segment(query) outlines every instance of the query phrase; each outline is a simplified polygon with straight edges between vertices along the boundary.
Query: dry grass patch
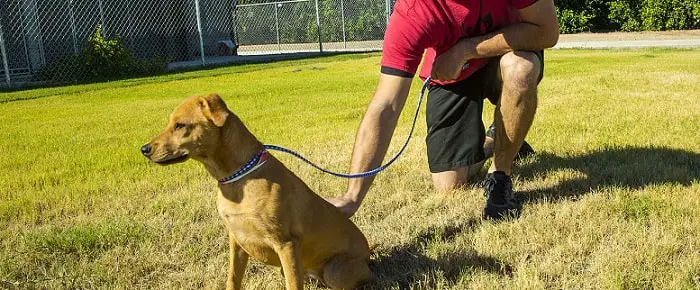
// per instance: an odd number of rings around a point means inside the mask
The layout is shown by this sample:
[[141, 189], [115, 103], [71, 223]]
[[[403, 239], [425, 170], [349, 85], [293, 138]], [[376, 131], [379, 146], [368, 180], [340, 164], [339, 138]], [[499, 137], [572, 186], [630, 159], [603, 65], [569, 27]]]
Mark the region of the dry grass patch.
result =
[[[485, 199], [477, 185], [443, 195], [432, 190], [425, 155], [425, 124], [421, 118], [415, 138], [400, 161], [378, 177], [362, 208], [353, 219], [372, 242], [380, 243], [370, 265], [378, 278], [377, 287], [390, 289], [653, 288], [700, 288], [700, 101], [697, 97], [700, 86], [700, 54], [695, 50], [624, 50], [620, 51], [566, 50], [547, 52], [546, 76], [541, 86], [538, 115], [528, 140], [539, 153], [518, 165], [514, 187], [527, 202], [521, 219], [497, 223], [483, 221], [479, 215]], [[150, 164], [139, 154], [138, 147], [160, 130], [172, 109], [188, 95], [218, 92], [262, 141], [295, 148], [331, 169], [344, 170], [349, 162], [354, 134], [377, 81], [379, 56], [375, 54], [227, 68], [115, 83], [17, 92], [0, 95], [0, 212], [0, 288], [109, 288], [186, 289], [223, 287], [227, 260], [227, 238], [214, 206], [215, 182], [194, 162], [165, 168]], [[341, 195], [346, 181], [324, 175], [287, 156], [275, 154], [322, 196]], [[283, 284], [279, 269], [252, 263], [245, 280], [248, 289], [279, 289]], [[389, 154], [397, 151], [408, 131], [411, 114], [403, 114]], [[420, 85], [416, 81], [407, 106], [412, 107]], [[490, 124], [492, 107], [488, 106], [483, 119]]]

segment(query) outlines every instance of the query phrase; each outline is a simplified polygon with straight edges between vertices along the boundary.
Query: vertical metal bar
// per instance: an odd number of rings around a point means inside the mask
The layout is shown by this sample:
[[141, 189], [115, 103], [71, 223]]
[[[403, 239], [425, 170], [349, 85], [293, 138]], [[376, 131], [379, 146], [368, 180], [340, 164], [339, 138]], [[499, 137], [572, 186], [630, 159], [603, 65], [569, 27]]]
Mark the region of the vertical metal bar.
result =
[[280, 32], [279, 27], [278, 4], [280, 6], [283, 4], [279, 3], [273, 3], [275, 15], [276, 34], [278, 47], [279, 52], [281, 52], [281, 51]]
[[107, 35], [106, 27], [105, 22], [104, 14], [104, 10], [102, 2], [102, 0], [97, 0], [98, 2], [100, 17], [100, 22], [102, 29], [103, 34], [106, 35]]
[[68, 1], [69, 6], [70, 22], [72, 35], [73, 43], [74, 53], [76, 56], [79, 52], [78, 49], [78, 44], [76, 32], [75, 17], [74, 18], [73, 1], [71, 0]]
[[238, 2], [239, 1], [235, 0], [233, 2], [233, 9], [232, 13], [233, 15], [234, 33], [234, 37], [233, 37], [235, 41], [234, 45], [238, 48], [239, 42], [239, 28], [238, 9]]
[[9, 66], [4, 38], [3, 29], [2, 30], [2, 25], [0, 22], [0, 53], [2, 57], [2, 59], [4, 71], [6, 82], [8, 87], [11, 87], [11, 80]]
[[344, 0], [340, 0], [341, 18], [342, 25], [343, 43], [344, 49], [347, 49], [346, 36], [346, 28], [344, 10]]
[[237, 0], [233, 0], [232, 2], [231, 11], [231, 21], [233, 29], [233, 30], [229, 32], [231, 33], [230, 37], [233, 42], [234, 42], [234, 46], [237, 46], [238, 40], [238, 36], [237, 38], [238, 32], [238, 27], [236, 14], [237, 12], [238, 1]]
[[136, 23], [138, 21], [138, 17], [135, 21], [134, 17], [136, 13], [137, 7], [132, 10], [131, 7], [133, 6], [129, 6], [129, 1], [127, 1], [127, 7], [128, 5], [130, 11], [128, 11], [128, 21], [129, 35], [130, 47], [134, 52], [136, 48], [135, 44], [135, 40], [137, 32]]
[[320, 17], [319, 6], [319, 0], [315, 0], [316, 17], [317, 29], [319, 46], [319, 50], [322, 54], [323, 53], [323, 49], [321, 33]]
[[27, 64], [27, 68], [30, 74], [33, 72], [33, 69], [30, 57], [27, 38], [26, 32], [27, 34], [26, 27], [22, 32], [22, 38], [24, 51], [26, 64]]
[[38, 5], [34, 2], [33, 9], [34, 17], [35, 17], [33, 21], [35, 21], [36, 36], [38, 43], [39, 53], [41, 58], [41, 62], [42, 66], [47, 64], [46, 63], [46, 53], [44, 43], [45, 40], [42, 31], [39, 18], [40, 13], [39, 15]]
[[390, 1], [392, 0], [385, 0], [385, 9], [386, 23], [387, 27], [388, 27], [390, 15], [391, 10], [390, 5]]
[[203, 65], [205, 64], [205, 60], [204, 47], [202, 31], [201, 18], [199, 2], [199, 0], [194, 0], [195, 4], [196, 19], [199, 38], [200, 53], [202, 66]]
[[[133, 50], [134, 46], [134, 40], [133, 42], [134, 36], [133, 28], [132, 22], [133, 24], [132, 18], [133, 12], [128, 10], [130, 10], [129, 2], [128, 1], [124, 3], [125, 7], [124, 9], [126, 12], [126, 23], [127, 27], [126, 28], [126, 32], [129, 43], [130, 48]], [[121, 14], [117, 16], [117, 18], [122, 17], [120, 16], [124, 14]]]

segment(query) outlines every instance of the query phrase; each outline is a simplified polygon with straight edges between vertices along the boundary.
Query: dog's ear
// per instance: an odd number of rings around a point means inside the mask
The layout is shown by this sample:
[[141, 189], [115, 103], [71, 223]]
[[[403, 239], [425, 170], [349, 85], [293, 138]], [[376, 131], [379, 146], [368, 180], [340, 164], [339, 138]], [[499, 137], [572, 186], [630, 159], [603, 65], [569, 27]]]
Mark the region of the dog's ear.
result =
[[201, 109], [205, 117], [213, 122], [217, 127], [223, 127], [227, 118], [229, 114], [229, 111], [226, 105], [219, 95], [215, 94], [209, 94], [211, 95], [203, 96], [199, 97], [198, 101]]

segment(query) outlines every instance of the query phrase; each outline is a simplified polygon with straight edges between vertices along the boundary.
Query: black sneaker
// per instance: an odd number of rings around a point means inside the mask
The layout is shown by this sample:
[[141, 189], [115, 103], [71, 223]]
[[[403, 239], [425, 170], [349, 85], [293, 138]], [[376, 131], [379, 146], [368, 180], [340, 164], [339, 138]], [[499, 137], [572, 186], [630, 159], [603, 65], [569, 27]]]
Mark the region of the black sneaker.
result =
[[485, 135], [490, 138], [495, 139], [495, 129], [496, 131], [495, 123], [492, 123], [487, 130], [486, 129]]
[[[535, 152], [533, 148], [531, 146], [527, 141], [523, 141], [523, 143], [520, 148], [514, 159], [514, 162], [527, 157], [534, 154]], [[486, 136], [493, 139], [495, 138], [495, 125], [493, 122], [486, 131]]]
[[487, 174], [486, 178], [483, 183], [484, 193], [487, 198], [483, 213], [484, 219], [499, 220], [503, 218], [511, 216], [517, 218], [520, 216], [521, 206], [522, 208], [521, 202], [514, 196], [511, 179], [503, 172], [497, 171], [492, 173]]
[[523, 141], [523, 143], [520, 148], [514, 159], [514, 162], [525, 158], [534, 154], [535, 154], [535, 152], [533, 148], [526, 142], [528, 141]]

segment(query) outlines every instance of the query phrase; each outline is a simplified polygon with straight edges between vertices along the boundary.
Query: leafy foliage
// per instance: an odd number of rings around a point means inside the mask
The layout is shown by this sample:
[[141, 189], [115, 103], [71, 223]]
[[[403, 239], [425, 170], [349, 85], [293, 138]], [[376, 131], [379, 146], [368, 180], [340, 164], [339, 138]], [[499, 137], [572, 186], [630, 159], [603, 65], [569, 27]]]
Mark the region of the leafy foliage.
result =
[[108, 39], [103, 36], [101, 25], [98, 25], [95, 31], [88, 40], [88, 46], [84, 49], [82, 55], [85, 72], [89, 78], [109, 78], [113, 77], [118, 78], [124, 77], [130, 75], [132, 70], [137, 66], [137, 60], [131, 51], [124, 46], [124, 42], [119, 34], [113, 39]]
[[603, 31], [614, 30], [631, 31], [654, 30], [672, 30], [695, 29], [700, 28], [700, 0], [594, 0], [590, 1], [574, 0], [561, 0], [556, 3], [562, 33], [570, 33], [584, 31]]
[[590, 31], [592, 26], [590, 21], [594, 16], [588, 11], [582, 11], [576, 12], [572, 10], [568, 9], [557, 9], [559, 25], [561, 33], [574, 33]]
[[639, 16], [639, 7], [642, 5], [640, 0], [635, 1], [629, 0], [616, 0], [609, 3], [610, 11], [609, 17], [611, 21], [617, 25], [624, 31], [633, 31], [640, 30], [641, 26], [641, 22]]
[[[45, 66], [39, 74], [40, 79], [52, 80], [63, 83], [82, 83], [120, 79], [131, 77], [160, 74], [166, 71], [168, 60], [161, 57], [157, 57], [150, 59], [138, 59], [131, 50], [127, 48], [119, 35], [112, 39], [107, 38], [103, 35], [101, 25], [98, 25], [94, 32], [89, 38], [86, 46], [79, 55], [71, 56], [64, 56]], [[66, 74], [65, 71], [73, 71], [73, 74]]]

